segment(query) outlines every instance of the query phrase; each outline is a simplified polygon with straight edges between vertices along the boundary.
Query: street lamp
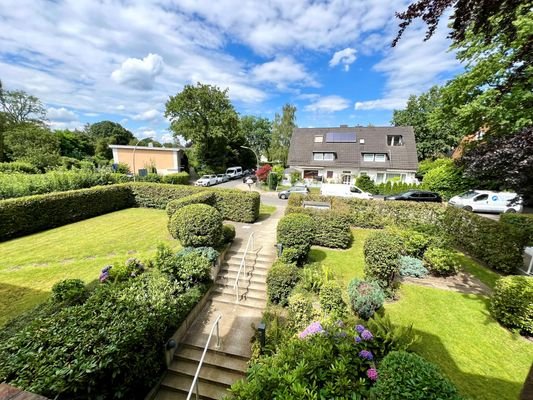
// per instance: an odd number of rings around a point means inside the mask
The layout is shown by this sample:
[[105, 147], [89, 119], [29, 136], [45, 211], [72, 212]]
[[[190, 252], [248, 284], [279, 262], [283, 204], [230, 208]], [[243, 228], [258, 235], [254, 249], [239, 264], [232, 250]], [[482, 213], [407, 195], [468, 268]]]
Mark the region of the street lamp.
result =
[[139, 139], [137, 142], [134, 146], [133, 153], [133, 182], [137, 181], [136, 180], [136, 172], [135, 157], [136, 149], [139, 143], [144, 140], [149, 139], [153, 139], [153, 137], [145, 137], [147, 138]]
[[259, 168], [259, 159], [256, 152], [250, 147], [244, 146], [239, 146], [242, 148], [250, 150], [253, 152], [256, 158], [257, 163], [256, 166], [256, 172]]

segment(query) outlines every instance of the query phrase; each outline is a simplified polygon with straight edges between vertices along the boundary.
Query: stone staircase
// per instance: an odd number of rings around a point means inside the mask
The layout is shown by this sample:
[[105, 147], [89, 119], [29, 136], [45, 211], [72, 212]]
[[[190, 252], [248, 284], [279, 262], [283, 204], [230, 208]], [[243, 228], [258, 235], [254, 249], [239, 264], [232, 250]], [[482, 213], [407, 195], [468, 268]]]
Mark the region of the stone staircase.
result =
[[230, 249], [227, 253], [216, 280], [209, 302], [193, 324], [180, 344], [154, 398], [158, 400], [177, 400], [186, 399], [200, 360], [205, 344], [214, 321], [218, 315], [222, 315], [220, 326], [221, 345], [219, 349], [215, 348], [216, 338], [212, 338], [201, 369], [198, 384], [200, 399], [222, 399], [227, 393], [227, 389], [236, 381], [245, 377], [247, 362], [251, 356], [250, 339], [255, 334], [251, 324], [257, 325], [261, 321], [262, 313], [266, 305], [266, 279], [268, 270], [276, 258], [274, 246], [269, 242], [273, 239], [265, 237], [260, 239], [263, 246], [253, 252], [248, 252], [246, 259], [246, 275], [241, 272], [239, 290], [239, 301], [237, 305], [234, 285], [244, 253], [244, 248]]

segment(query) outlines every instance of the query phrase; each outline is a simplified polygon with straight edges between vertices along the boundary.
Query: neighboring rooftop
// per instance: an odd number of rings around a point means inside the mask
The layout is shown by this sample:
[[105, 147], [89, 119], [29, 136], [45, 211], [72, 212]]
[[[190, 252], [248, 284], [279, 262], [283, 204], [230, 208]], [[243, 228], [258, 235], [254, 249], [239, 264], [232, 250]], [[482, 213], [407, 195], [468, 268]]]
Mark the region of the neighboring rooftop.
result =
[[170, 148], [164, 147], [137, 146], [127, 145], [109, 145], [109, 148], [114, 149], [136, 149], [136, 151], [148, 150], [165, 151], [175, 151], [182, 150], [185, 148], [181, 147], [174, 147]]

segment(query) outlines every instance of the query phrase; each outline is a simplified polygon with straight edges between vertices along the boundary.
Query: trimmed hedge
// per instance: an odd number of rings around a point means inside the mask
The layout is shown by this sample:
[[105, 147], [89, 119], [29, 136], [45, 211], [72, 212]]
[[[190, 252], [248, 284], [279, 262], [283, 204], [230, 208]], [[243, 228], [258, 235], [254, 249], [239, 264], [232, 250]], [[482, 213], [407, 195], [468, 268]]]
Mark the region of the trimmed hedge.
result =
[[286, 264], [280, 261], [276, 261], [272, 266], [268, 272], [266, 283], [267, 283], [267, 295], [270, 301], [275, 304], [286, 305], [288, 301], [288, 297], [300, 278], [300, 270], [293, 264]]
[[0, 241], [7, 240], [86, 219], [130, 207], [134, 204], [130, 189], [127, 185], [114, 185], [112, 186], [104, 186], [78, 190], [17, 198], [0, 201]]
[[162, 183], [168, 184], [172, 184], [187, 185], [189, 182], [190, 177], [188, 173], [186, 172], [179, 172], [181, 173], [176, 173], [165, 175], [161, 178]]
[[500, 215], [500, 222], [514, 227], [522, 233], [524, 242], [524, 246], [533, 246], [533, 214], [519, 214], [505, 213]]
[[166, 207], [167, 216], [171, 217], [176, 211], [185, 206], [193, 204], [206, 204], [214, 207], [216, 201], [215, 196], [213, 192], [202, 192], [194, 194], [179, 199], [170, 201]]
[[33, 174], [37, 174], [40, 172], [38, 168], [36, 168], [33, 164], [25, 162], [16, 161], [12, 162], [0, 162], [0, 173], [18, 173]]
[[441, 224], [441, 228], [452, 237], [455, 244], [463, 249], [471, 255], [479, 259], [495, 270], [505, 273], [511, 273], [515, 271], [517, 267], [523, 263], [522, 252], [523, 254], [523, 236], [514, 226], [507, 224], [491, 220], [461, 209], [453, 207], [447, 207]]
[[278, 223], [277, 228], [277, 241], [283, 245], [283, 256], [285, 262], [297, 262], [300, 266], [307, 258], [307, 256], [314, 239], [315, 231], [314, 220], [308, 215], [300, 213], [295, 213], [284, 216]]
[[523, 334], [533, 335], [533, 277], [519, 276], [508, 276], [498, 280], [496, 284], [494, 293], [491, 299], [491, 314], [503, 325], [511, 329], [519, 329]]
[[460, 265], [454, 260], [455, 252], [451, 250], [435, 247], [430, 247], [424, 254], [423, 258], [424, 266], [433, 274], [439, 276], [447, 276], [456, 275], [460, 268]]
[[136, 182], [128, 185], [131, 189], [135, 206], [141, 207], [165, 209], [167, 205], [170, 201], [175, 200], [201, 192], [205, 191], [207, 189], [201, 187], [181, 185], [161, 184], [146, 182]]
[[391, 287], [394, 280], [399, 271], [400, 262], [399, 257], [401, 256], [403, 248], [401, 238], [392, 232], [382, 231], [370, 234], [365, 241], [364, 246], [365, 267], [364, 269], [366, 279], [375, 279], [384, 287]]
[[174, 238], [179, 239], [183, 246], [189, 246], [198, 247], [202, 246], [215, 247], [222, 241], [222, 216], [215, 208], [205, 204], [192, 204], [181, 208], [171, 217], [169, 225], [169, 231]]

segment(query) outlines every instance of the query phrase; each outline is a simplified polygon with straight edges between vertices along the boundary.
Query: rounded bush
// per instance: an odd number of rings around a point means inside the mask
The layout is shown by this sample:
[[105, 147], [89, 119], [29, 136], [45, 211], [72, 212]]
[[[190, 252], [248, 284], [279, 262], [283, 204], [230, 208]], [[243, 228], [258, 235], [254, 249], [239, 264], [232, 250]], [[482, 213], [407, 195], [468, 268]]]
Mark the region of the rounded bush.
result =
[[174, 184], [187, 185], [189, 182], [189, 174], [185, 172], [179, 172], [181, 173], [176, 173], [170, 174], [163, 176], [162, 181], [163, 183], [170, 184]]
[[459, 264], [455, 260], [455, 254], [453, 251], [446, 249], [434, 247], [430, 247], [424, 254], [424, 258], [423, 258], [425, 267], [430, 270], [433, 274], [441, 276], [449, 276], [457, 274], [459, 268]]
[[378, 378], [376, 383], [372, 390], [375, 400], [403, 399], [416, 400], [460, 400], [461, 398], [453, 384], [445, 377], [441, 373], [435, 365], [415, 354], [402, 351], [393, 351], [383, 358], [378, 369]]
[[391, 287], [394, 280], [399, 270], [399, 258], [403, 250], [401, 238], [396, 234], [389, 232], [376, 232], [368, 236], [364, 244], [365, 268], [365, 276], [369, 279], [375, 279], [384, 287]]
[[275, 304], [279, 304], [283, 306], [287, 304], [288, 297], [300, 278], [299, 269], [293, 264], [286, 264], [278, 260], [270, 269], [267, 276], [267, 294], [270, 301]]
[[172, 236], [180, 241], [183, 246], [188, 246], [197, 247], [204, 246], [215, 247], [219, 244], [222, 237], [222, 216], [215, 208], [205, 204], [193, 204], [181, 208], [175, 212], [170, 221], [169, 226], [169, 230]]
[[382, 307], [386, 296], [378, 282], [361, 280], [355, 278], [349, 283], [347, 291], [350, 303], [353, 312], [363, 319], [366, 320], [373, 316], [376, 311]]
[[223, 242], [225, 243], [229, 243], [233, 241], [235, 239], [236, 235], [235, 226], [228, 224], [224, 224], [222, 230]]
[[403, 252], [408, 256], [417, 258], [421, 258], [428, 247], [431, 243], [431, 237], [423, 233], [412, 230], [403, 230], [398, 232], [403, 244]]
[[285, 263], [290, 264], [297, 263], [295, 264], [302, 265], [306, 261], [309, 250], [309, 246], [305, 245], [298, 245], [300, 246], [288, 247], [283, 248], [280, 260]]
[[52, 290], [52, 300], [57, 303], [80, 304], [84, 302], [88, 294], [87, 290], [83, 281], [79, 279], [67, 279], [59, 282], [53, 285]]
[[279, 222], [277, 228], [277, 240], [285, 247], [310, 246], [314, 238], [314, 234], [315, 232], [313, 220], [310, 216], [299, 213], [295, 213], [284, 216]]
[[313, 318], [313, 308], [310, 296], [303, 293], [296, 293], [291, 295], [288, 299], [288, 322], [291, 327], [297, 330], [302, 329], [309, 325]]
[[337, 282], [332, 280], [324, 283], [320, 290], [319, 298], [321, 307], [323, 311], [327, 314], [332, 314], [337, 316], [341, 316], [345, 313], [346, 309], [346, 305], [342, 298], [342, 290], [340, 286]]
[[421, 278], [427, 276], [429, 271], [423, 266], [423, 262], [416, 258], [408, 256], [400, 256], [400, 265], [399, 272], [401, 276], [406, 277], [414, 277]]
[[490, 310], [495, 319], [507, 328], [520, 330], [523, 334], [533, 335], [533, 277], [519, 276], [508, 276], [498, 280], [496, 284], [494, 293], [491, 299]]

